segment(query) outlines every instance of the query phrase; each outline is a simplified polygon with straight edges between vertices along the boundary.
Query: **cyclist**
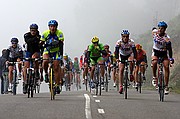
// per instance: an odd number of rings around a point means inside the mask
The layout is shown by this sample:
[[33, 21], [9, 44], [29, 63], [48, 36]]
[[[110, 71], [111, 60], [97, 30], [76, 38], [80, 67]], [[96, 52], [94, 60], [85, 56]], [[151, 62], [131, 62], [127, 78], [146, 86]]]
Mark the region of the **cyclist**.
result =
[[111, 77], [111, 74], [110, 76], [111, 70], [111, 61], [110, 63], [111, 59], [111, 56], [112, 54], [110, 50], [109, 49], [109, 45], [106, 44], [105, 46], [104, 44], [104, 48], [107, 53], [107, 54], [105, 57], [103, 54], [103, 57], [105, 62], [105, 66], [109, 67], [106, 69], [108, 69], [108, 73], [107, 73], [110, 81]]
[[113, 83], [114, 81], [113, 86], [114, 87], [116, 87], [116, 80], [119, 80], [115, 78], [118, 78], [116, 75], [117, 70], [116, 72], [117, 68], [117, 64], [115, 56], [115, 51], [111, 56], [111, 64], [112, 66], [110, 67], [113, 67], [112, 72]]
[[77, 82], [79, 86], [80, 90], [81, 89], [81, 85], [79, 84], [81, 84], [80, 79], [80, 67], [78, 57], [74, 57], [73, 67], [75, 75], [75, 79], [79, 81]]
[[[83, 83], [84, 85], [84, 81], [87, 81], [88, 68], [88, 64], [87, 55], [89, 45], [86, 50], [85, 49], [83, 55], [84, 53], [84, 55], [83, 68], [84, 66], [83, 75]], [[85, 82], [86, 83], [88, 82]]]
[[20, 63], [21, 60], [22, 62], [23, 54], [22, 47], [17, 43], [19, 42], [17, 38], [13, 38], [12, 37], [11, 42], [12, 45], [8, 47], [6, 52], [6, 56], [5, 56], [7, 60], [6, 63], [8, 64], [8, 68], [9, 72], [8, 74], [9, 84], [8, 91], [12, 91], [12, 87], [13, 73], [13, 69], [14, 65], [13, 64], [9, 64], [9, 62], [19, 62], [18, 64], [18, 69], [19, 73], [18, 75], [19, 79], [21, 77], [22, 63]]
[[[135, 79], [135, 87], [137, 87], [138, 83], [138, 71], [140, 70], [141, 71], [143, 76], [143, 80], [145, 80], [145, 72], [147, 65], [147, 59], [146, 52], [142, 49], [142, 45], [138, 44], [136, 44], [137, 56], [136, 66], [134, 71]], [[143, 66], [140, 66], [141, 65]]]
[[[6, 68], [6, 58], [5, 58], [6, 49], [4, 49], [2, 50], [2, 56], [0, 57], [0, 78], [2, 80], [1, 83], [3, 83], [2, 81], [3, 81], [4, 77], [3, 77], [4, 73], [7, 71], [6, 69], [8, 68]], [[1, 94], [3, 94], [7, 92], [3, 90], [1, 90]], [[3, 86], [1, 85], [1, 86]], [[2, 88], [1, 88], [2, 89]]]
[[[125, 60], [133, 61], [133, 59], [132, 52], [134, 56], [134, 60], [136, 59], [137, 53], [134, 41], [131, 39], [129, 37], [130, 34], [128, 30], [122, 30], [121, 35], [122, 38], [116, 42], [115, 52], [115, 56], [118, 62], [120, 58], [121, 63], [120, 61], [119, 64], [119, 87], [120, 85], [119, 89], [119, 93], [122, 94], [123, 92], [123, 74], [125, 66]], [[131, 61], [130, 66], [130, 81], [133, 81], [133, 73], [132, 75], [133, 69], [133, 64]]]
[[[63, 71], [63, 77], [67, 76], [66, 73], [69, 72], [69, 83], [71, 83], [72, 81], [72, 69], [73, 65], [72, 67], [72, 61], [70, 57], [65, 53], [63, 57], [64, 68]], [[69, 85], [70, 85], [71, 84], [69, 84]]]
[[172, 49], [170, 37], [167, 35], [166, 30], [168, 26], [166, 22], [162, 21], [161, 20], [158, 24], [158, 31], [157, 33], [153, 35], [153, 45], [152, 60], [152, 64], [153, 78], [153, 82], [152, 80], [153, 85], [157, 87], [157, 77], [156, 73], [157, 67], [157, 61], [159, 57], [163, 57], [164, 59], [163, 63], [165, 72], [165, 85], [166, 85], [165, 89], [165, 93], [166, 95], [169, 94], [169, 90], [168, 86], [169, 80], [169, 73], [170, 73], [169, 69], [169, 65], [170, 63], [172, 64], [174, 63], [174, 59], [172, 58], [173, 52], [172, 54]]
[[[40, 45], [45, 44], [45, 48], [43, 54], [43, 59], [47, 59], [52, 58], [54, 59], [53, 64], [55, 80], [56, 86], [56, 90], [59, 95], [60, 92], [60, 87], [59, 89], [60, 81], [60, 75], [61, 69], [59, 65], [60, 63], [59, 59], [61, 59], [63, 55], [63, 46], [64, 36], [62, 31], [57, 29], [58, 26], [58, 22], [55, 20], [50, 20], [48, 23], [49, 30], [44, 31], [40, 40]], [[49, 61], [47, 60], [43, 60], [43, 66], [45, 73], [45, 81], [46, 83], [49, 82], [48, 75], [48, 65]]]
[[[26, 49], [25, 58], [39, 58], [40, 56], [40, 50], [39, 45], [41, 36], [39, 35], [38, 26], [37, 24], [31, 24], [29, 28], [30, 28], [30, 32], [24, 34], [24, 39], [27, 46]], [[23, 79], [24, 79], [23, 86], [23, 93], [26, 94], [27, 92], [27, 79], [26, 81], [27, 76], [26, 78], [27, 72], [27, 68], [31, 67], [30, 66], [30, 62], [29, 61], [25, 59], [24, 66], [23, 74], [24, 72]], [[37, 76], [35, 77], [39, 77], [39, 64], [37, 60], [35, 63], [35, 64], [34, 68]], [[41, 81], [43, 77], [42, 76], [42, 71], [41, 74]]]
[[[94, 75], [95, 65], [97, 62], [100, 66], [100, 71], [102, 82], [103, 85], [104, 77], [104, 71], [105, 73], [104, 65], [104, 61], [102, 57], [102, 55], [106, 55], [105, 56], [107, 55], [106, 51], [105, 51], [102, 43], [99, 43], [99, 38], [95, 36], [94, 36], [91, 41], [93, 43], [89, 45], [88, 49], [87, 60], [88, 58], [88, 63], [91, 63], [91, 74], [90, 76], [93, 82], [95, 82], [93, 80]], [[92, 83], [91, 87], [94, 88], [95, 88], [95, 87], [94, 83], [93, 83]]]

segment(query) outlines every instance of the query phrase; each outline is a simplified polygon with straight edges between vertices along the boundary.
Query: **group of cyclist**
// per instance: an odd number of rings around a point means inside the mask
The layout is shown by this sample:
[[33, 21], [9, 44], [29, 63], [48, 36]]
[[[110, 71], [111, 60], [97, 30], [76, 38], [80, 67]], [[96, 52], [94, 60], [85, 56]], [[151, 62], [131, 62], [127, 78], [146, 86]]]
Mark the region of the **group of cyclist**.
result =
[[[99, 37], [95, 36], [91, 39], [91, 43], [85, 50], [83, 54], [80, 58], [80, 61], [76, 56], [73, 63], [71, 59], [67, 54], [63, 55], [63, 48], [64, 36], [62, 31], [57, 28], [59, 23], [55, 20], [49, 20], [48, 25], [49, 29], [43, 32], [41, 36], [38, 30], [38, 24], [30, 24], [30, 31], [24, 34], [24, 38], [25, 44], [23, 45], [24, 49], [17, 43], [19, 43], [18, 38], [11, 38], [11, 45], [3, 52], [3, 56], [6, 60], [6, 64], [8, 64], [9, 75], [8, 73], [9, 85], [8, 90], [11, 91], [12, 89], [12, 84], [13, 66], [8, 62], [18, 62], [18, 68], [19, 72], [18, 76], [21, 77], [21, 70], [23, 73], [23, 93], [26, 94], [27, 92], [27, 69], [32, 65], [27, 58], [40, 58], [42, 56], [41, 62], [35, 61], [34, 66], [35, 71], [37, 76], [41, 81], [45, 80], [46, 84], [49, 82], [48, 69], [49, 58], [53, 58], [53, 64], [56, 87], [57, 93], [60, 93], [60, 89], [59, 85], [63, 83], [63, 79], [65, 75], [66, 71], [73, 71], [70, 75], [70, 82], [72, 82], [73, 76], [73, 72], [75, 72], [78, 78], [80, 74], [80, 69], [83, 68], [83, 74], [82, 72], [83, 82], [87, 79], [87, 75], [89, 71], [89, 67], [91, 67], [90, 74], [91, 84], [91, 88], [95, 88], [94, 80], [94, 76], [95, 64], [99, 63], [100, 69], [100, 77], [104, 80], [105, 66], [107, 69], [109, 79], [113, 78], [114, 82], [113, 86], [116, 87], [116, 81], [119, 80], [119, 93], [122, 94], [123, 92], [123, 74], [125, 67], [125, 62], [129, 60], [130, 73], [129, 78], [132, 83], [132, 80], [137, 88], [138, 82], [138, 73], [139, 69], [142, 73], [144, 81], [145, 79], [145, 71], [148, 65], [147, 60], [146, 52], [142, 49], [142, 45], [138, 44], [135, 44], [134, 40], [130, 38], [130, 32], [127, 30], [122, 30], [120, 36], [121, 38], [117, 41], [115, 45], [115, 49], [113, 53], [109, 50], [110, 48], [108, 44], [104, 45], [99, 42]], [[165, 94], [169, 93], [168, 83], [169, 81], [169, 65], [174, 63], [174, 59], [172, 57], [172, 50], [170, 37], [166, 34], [167, 23], [163, 21], [158, 23], [158, 28], [153, 28], [152, 32], [153, 36], [152, 62], [151, 66], [153, 71], [153, 85], [157, 87], [157, 61], [160, 56], [164, 58], [163, 62], [165, 70], [165, 83], [166, 87], [165, 90]], [[116, 78], [115, 73], [118, 68], [118, 75], [117, 79]], [[43, 69], [45, 74], [43, 77]], [[23, 64], [23, 69], [21, 68]], [[80, 81], [80, 78], [77, 79]], [[139, 66], [142, 65], [143, 67]]]
[[[135, 85], [135, 87], [137, 87], [139, 83], [138, 78], [138, 73], [139, 69], [142, 73], [142, 76], [143, 80], [146, 80], [145, 75], [146, 68], [148, 67], [147, 61], [147, 57], [146, 52], [142, 49], [142, 45], [138, 44], [135, 44], [134, 40], [130, 38], [130, 32], [127, 30], [122, 30], [121, 35], [120, 33], [121, 38], [116, 42], [114, 54], [109, 51], [109, 45], [103, 45], [103, 44], [99, 42], [99, 38], [95, 36], [91, 39], [92, 44], [88, 45], [87, 49], [84, 52], [84, 66], [83, 77], [84, 81], [87, 77], [88, 69], [89, 66], [91, 66], [90, 77], [90, 81], [91, 79], [92, 83], [91, 87], [93, 88], [95, 87], [94, 82], [94, 67], [97, 62], [100, 66], [100, 75], [104, 80], [104, 74], [105, 68], [103, 67], [107, 66], [108, 68], [108, 73], [111, 78], [110, 74], [112, 74], [112, 75], [114, 82], [113, 86], [115, 87], [116, 85], [116, 68], [112, 68], [113, 66], [116, 67], [116, 63], [118, 66], [118, 71], [119, 89], [119, 93], [122, 94], [123, 92], [123, 78], [124, 74], [123, 74], [125, 67], [125, 62], [129, 60], [130, 74], [129, 78], [131, 82], [133, 81]], [[162, 21], [158, 23], [158, 28], [153, 28], [153, 37], [152, 62], [152, 66], [153, 76], [152, 81], [153, 85], [157, 87], [158, 85], [156, 70], [157, 70], [157, 62], [159, 57], [163, 57], [163, 62], [165, 70], [165, 95], [169, 94], [168, 81], [169, 83], [169, 65], [174, 63], [174, 59], [172, 57], [172, 49], [171, 42], [170, 38], [165, 31], [166, 31], [167, 26], [168, 26], [166, 22]], [[110, 73], [111, 69], [114, 70]], [[81, 59], [82, 61], [82, 56]]]

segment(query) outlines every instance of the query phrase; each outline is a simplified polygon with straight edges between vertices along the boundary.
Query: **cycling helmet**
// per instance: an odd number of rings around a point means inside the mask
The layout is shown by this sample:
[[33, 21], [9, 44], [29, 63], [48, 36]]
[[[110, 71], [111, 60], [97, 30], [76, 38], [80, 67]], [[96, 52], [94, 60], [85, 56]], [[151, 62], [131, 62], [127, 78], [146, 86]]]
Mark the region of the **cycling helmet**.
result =
[[19, 42], [17, 38], [12, 38], [11, 41], [11, 43], [18, 43]]
[[36, 24], [31, 24], [30, 27], [30, 29], [38, 29], [38, 25]]
[[96, 36], [95, 35], [92, 39], [92, 43], [96, 43], [99, 42], [99, 38]]
[[48, 26], [52, 25], [57, 26], [58, 26], [58, 22], [55, 20], [51, 20], [48, 22]]
[[130, 34], [128, 30], [122, 30], [121, 35], [127, 34], [128, 36]]
[[140, 44], [136, 44], [136, 50], [141, 50], [142, 48], [142, 47]]
[[107, 49], [105, 48], [109, 49], [109, 45], [105, 44], [107, 45], [104, 45], [104, 49]]
[[166, 22], [162, 21], [158, 23], [158, 27], [163, 27], [167, 28], [167, 26], [168, 26]]

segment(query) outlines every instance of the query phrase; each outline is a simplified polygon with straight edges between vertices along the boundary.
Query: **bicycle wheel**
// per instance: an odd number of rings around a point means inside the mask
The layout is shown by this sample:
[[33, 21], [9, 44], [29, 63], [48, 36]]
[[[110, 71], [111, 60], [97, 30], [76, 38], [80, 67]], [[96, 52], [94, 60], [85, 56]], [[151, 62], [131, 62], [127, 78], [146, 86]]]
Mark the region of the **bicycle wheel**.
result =
[[127, 94], [128, 82], [128, 72], [126, 70], [124, 78], [125, 78], [124, 82], [125, 80], [124, 85], [124, 96], [126, 100], [127, 98]]
[[140, 73], [139, 82], [139, 93], [143, 92], [142, 91], [142, 75]]
[[95, 75], [95, 83], [96, 95], [98, 95], [98, 91], [99, 79], [97, 72]]
[[4, 94], [4, 82], [5, 82], [3, 77], [1, 77], [1, 94]]
[[30, 77], [31, 79], [30, 71], [31, 73], [30, 69], [27, 74], [27, 87], [28, 99], [30, 96], [30, 82], [31, 84]]
[[55, 99], [54, 94], [53, 81], [53, 70], [54, 69], [50, 68], [50, 85], [49, 83], [50, 87], [50, 90], [51, 100], [54, 100]]
[[13, 88], [12, 86], [13, 90], [13, 95], [16, 95], [16, 84], [17, 86], [16, 82], [17, 78], [17, 74], [16, 70], [13, 70]]
[[159, 91], [160, 101], [164, 102], [164, 86], [165, 88], [164, 83], [164, 78], [163, 74], [160, 74], [159, 79]]
[[105, 74], [105, 91], [108, 92], [108, 80], [107, 71]]

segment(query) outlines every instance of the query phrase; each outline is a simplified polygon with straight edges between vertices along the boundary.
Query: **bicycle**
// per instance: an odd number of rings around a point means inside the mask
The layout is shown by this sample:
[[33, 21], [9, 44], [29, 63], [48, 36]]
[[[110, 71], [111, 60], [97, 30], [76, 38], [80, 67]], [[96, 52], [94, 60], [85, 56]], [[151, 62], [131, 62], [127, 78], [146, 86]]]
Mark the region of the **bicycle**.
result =
[[127, 92], [128, 93], [129, 82], [128, 73], [129, 73], [128, 68], [130, 62], [134, 62], [132, 61], [125, 60], [125, 64], [124, 75], [124, 79], [123, 77], [124, 81], [123, 83], [124, 91], [124, 98], [127, 99], [127, 94], [128, 96]]
[[74, 76], [77, 90], [80, 89], [81, 89], [81, 82], [80, 75], [80, 71], [75, 71], [75, 76]]
[[13, 67], [13, 74], [12, 87], [12, 91], [13, 95], [16, 95], [17, 91], [17, 83], [18, 85], [17, 80], [17, 71], [16, 64], [20, 63], [18, 62], [8, 62], [9, 65], [10, 63]]
[[[95, 92], [96, 95], [98, 95], [98, 90], [99, 90], [99, 95], [101, 95], [102, 89], [102, 80], [103, 80], [100, 76], [100, 65], [103, 65], [101, 64], [96, 63], [95, 66], [94, 76], [95, 88], [96, 91]], [[98, 89], [98, 88], [99, 88], [99, 89]]]
[[[137, 92], [138, 90], [140, 94], [142, 91], [143, 77], [142, 72], [140, 70], [140, 69], [139, 69], [138, 74], [138, 84], [136, 88]], [[142, 66], [143, 67], [145, 67], [145, 65], [141, 64], [139, 65], [141, 69]]]
[[[108, 85], [109, 81], [107, 81], [111, 79], [110, 78], [108, 75], [108, 67], [106, 62], [105, 65], [105, 91], [108, 92]], [[110, 74], [109, 73], [109, 75], [110, 75]], [[103, 85], [104, 85], [104, 84], [103, 83]]]
[[39, 85], [40, 81], [39, 77], [36, 76], [39, 75], [35, 73], [37, 73], [34, 68], [35, 62], [39, 60], [41, 58], [25, 58], [25, 60], [30, 62], [30, 68], [27, 68], [26, 72], [27, 70], [27, 76], [26, 74], [27, 80], [27, 87], [28, 99], [30, 96], [30, 94], [32, 98], [34, 94], [34, 91], [36, 94], [36, 87], [39, 94], [40, 88], [40, 83]]
[[66, 91], [71, 91], [71, 84], [70, 79], [71, 71], [66, 71], [65, 74], [65, 87]]
[[164, 96], [165, 84], [164, 77], [163, 66], [164, 68], [163, 62], [164, 58], [163, 57], [159, 57], [158, 60], [158, 66], [159, 64], [158, 69], [158, 84], [159, 90], [158, 88], [159, 94], [159, 100], [162, 102], [164, 102]]

